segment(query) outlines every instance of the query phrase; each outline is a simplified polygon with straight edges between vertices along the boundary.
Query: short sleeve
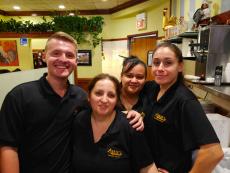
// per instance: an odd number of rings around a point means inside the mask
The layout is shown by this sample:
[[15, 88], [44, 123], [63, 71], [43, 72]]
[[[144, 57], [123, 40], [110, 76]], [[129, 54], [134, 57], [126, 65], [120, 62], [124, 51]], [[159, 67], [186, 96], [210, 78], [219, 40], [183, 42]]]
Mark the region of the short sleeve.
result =
[[9, 93], [6, 97], [2, 105], [0, 113], [0, 145], [3, 146], [8, 146], [17, 147], [20, 142], [20, 138], [22, 130], [23, 125], [22, 124], [22, 102], [16, 96], [11, 93]]
[[140, 169], [145, 167], [153, 163], [154, 162], [150, 151], [149, 146], [148, 146], [143, 133], [133, 130], [132, 136], [131, 139], [131, 152], [132, 162], [132, 166], [134, 165], [135, 170], [140, 170]]
[[212, 126], [207, 117], [200, 104], [197, 100], [186, 100], [182, 105], [181, 121], [182, 131], [182, 139], [184, 144], [184, 148], [185, 150], [196, 149], [200, 147], [202, 145], [214, 143], [219, 143], [219, 140]]

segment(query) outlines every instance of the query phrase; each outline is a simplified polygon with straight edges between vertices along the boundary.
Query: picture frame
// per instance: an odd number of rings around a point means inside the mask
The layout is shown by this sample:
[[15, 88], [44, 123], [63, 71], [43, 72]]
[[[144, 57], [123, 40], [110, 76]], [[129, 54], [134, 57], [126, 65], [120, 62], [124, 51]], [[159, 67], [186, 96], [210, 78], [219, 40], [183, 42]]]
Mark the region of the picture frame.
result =
[[149, 50], [147, 54], [147, 66], [152, 66], [152, 62], [154, 51], [153, 50]]
[[44, 51], [46, 50], [42, 49], [33, 49], [32, 52], [33, 57], [33, 61], [34, 69], [42, 68], [47, 67], [47, 65], [45, 59]]
[[0, 66], [19, 66], [19, 61], [17, 49], [17, 44], [16, 40], [0, 40]]
[[78, 50], [77, 59], [77, 65], [80, 66], [91, 66], [92, 64], [92, 55], [91, 50]]

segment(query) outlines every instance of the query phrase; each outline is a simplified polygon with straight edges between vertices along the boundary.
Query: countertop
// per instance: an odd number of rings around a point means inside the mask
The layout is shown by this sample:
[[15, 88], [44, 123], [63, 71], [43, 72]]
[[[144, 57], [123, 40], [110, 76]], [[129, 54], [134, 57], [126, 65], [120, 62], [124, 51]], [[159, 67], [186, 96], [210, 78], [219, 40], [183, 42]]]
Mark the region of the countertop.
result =
[[200, 86], [201, 88], [206, 90], [211, 93], [217, 96], [219, 96], [225, 99], [230, 101], [230, 85], [217, 86], [207, 85], [200, 84]]
[[222, 97], [222, 98], [230, 101], [230, 83], [224, 83], [220, 86], [216, 86], [212, 83], [208, 83], [203, 81], [199, 82], [201, 81], [185, 80], [194, 84], [196, 84], [197, 87], [201, 89], [205, 90], [217, 96]]

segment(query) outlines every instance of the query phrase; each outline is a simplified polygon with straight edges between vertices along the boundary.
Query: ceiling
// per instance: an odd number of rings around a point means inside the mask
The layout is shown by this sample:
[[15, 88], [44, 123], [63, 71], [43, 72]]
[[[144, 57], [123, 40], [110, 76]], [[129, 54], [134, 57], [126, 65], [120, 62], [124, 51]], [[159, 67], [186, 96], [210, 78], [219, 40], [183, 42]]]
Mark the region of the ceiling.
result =
[[[108, 13], [114, 11], [118, 11], [125, 8], [135, 5], [139, 3], [145, 2], [147, 0], [0, 0], [0, 11], [5, 12], [11, 12], [15, 13], [17, 12], [19, 13], [23, 11], [23, 12], [27, 12], [46, 11], [74, 11], [72, 10], [79, 11], [103, 11], [107, 10]], [[13, 7], [15, 5], [20, 6], [21, 10], [14, 10]], [[64, 5], [65, 9], [61, 10], [57, 7], [60, 5]]]

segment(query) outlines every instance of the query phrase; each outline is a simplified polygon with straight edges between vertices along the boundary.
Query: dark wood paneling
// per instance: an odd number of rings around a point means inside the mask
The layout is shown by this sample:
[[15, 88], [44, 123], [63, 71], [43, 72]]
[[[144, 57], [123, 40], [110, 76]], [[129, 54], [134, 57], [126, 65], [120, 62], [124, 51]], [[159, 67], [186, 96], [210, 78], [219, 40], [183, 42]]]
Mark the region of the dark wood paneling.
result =
[[[227, 21], [230, 22], [229, 19], [230, 21], [230, 9], [229, 11], [222, 13], [213, 17], [212, 16], [212, 20], [214, 23], [221, 24], [227, 24]], [[230, 24], [229, 22], [228, 24]]]
[[93, 78], [79, 78], [74, 80], [77, 82], [75, 84], [83, 89], [87, 92], [88, 90], [88, 86], [90, 82], [92, 79]]
[[[111, 14], [119, 11], [130, 7], [147, 1], [149, 0], [131, 0], [115, 7], [110, 9], [106, 9], [90, 10], [77, 10], [77, 14], [82, 15], [100, 15]], [[61, 15], [66, 15], [66, 11], [6, 11], [0, 10], [0, 14], [1, 14], [5, 16], [31, 16], [31, 15], [36, 13], [37, 16], [52, 16], [56, 14]]]
[[23, 38], [21, 37], [30, 38], [47, 38], [53, 34], [55, 32], [35, 32], [26, 34], [13, 32], [0, 32], [0, 38]]
[[114, 13], [119, 11], [130, 7], [147, 1], [149, 0], [132, 0], [130, 1], [129, 1], [120, 5], [116, 7], [111, 9], [111, 13]]

